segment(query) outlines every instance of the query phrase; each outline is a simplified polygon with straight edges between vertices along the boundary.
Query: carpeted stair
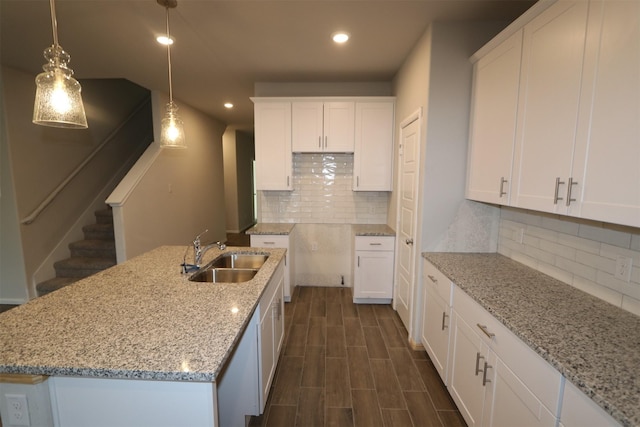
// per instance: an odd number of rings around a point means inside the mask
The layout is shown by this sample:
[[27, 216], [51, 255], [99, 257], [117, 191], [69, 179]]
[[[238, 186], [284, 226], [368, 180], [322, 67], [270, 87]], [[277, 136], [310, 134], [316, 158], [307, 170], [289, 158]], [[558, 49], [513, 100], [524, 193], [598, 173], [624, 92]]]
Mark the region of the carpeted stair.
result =
[[96, 223], [82, 227], [85, 239], [69, 244], [71, 257], [54, 263], [56, 277], [35, 285], [39, 296], [52, 292], [83, 278], [108, 268], [116, 264], [116, 257], [112, 211], [109, 207], [95, 212]]

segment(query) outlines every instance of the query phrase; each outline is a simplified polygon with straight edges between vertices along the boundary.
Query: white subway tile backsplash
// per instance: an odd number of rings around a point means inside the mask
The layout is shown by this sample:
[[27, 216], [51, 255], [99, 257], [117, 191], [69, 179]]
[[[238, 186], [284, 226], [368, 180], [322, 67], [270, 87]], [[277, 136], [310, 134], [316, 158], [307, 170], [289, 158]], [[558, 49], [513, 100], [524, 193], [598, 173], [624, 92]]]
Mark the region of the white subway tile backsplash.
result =
[[[510, 258], [636, 314], [640, 314], [640, 229], [636, 228], [618, 226], [560, 216], [510, 208], [502, 208], [501, 213], [498, 246], [498, 252]], [[632, 258], [630, 282], [615, 277], [616, 259], [621, 256]], [[519, 242], [519, 230], [525, 228], [523, 243]]]
[[353, 154], [325, 154], [293, 154], [293, 191], [289, 192], [260, 191], [259, 222], [327, 223], [374, 224], [386, 223], [390, 192], [352, 192], [353, 180]]

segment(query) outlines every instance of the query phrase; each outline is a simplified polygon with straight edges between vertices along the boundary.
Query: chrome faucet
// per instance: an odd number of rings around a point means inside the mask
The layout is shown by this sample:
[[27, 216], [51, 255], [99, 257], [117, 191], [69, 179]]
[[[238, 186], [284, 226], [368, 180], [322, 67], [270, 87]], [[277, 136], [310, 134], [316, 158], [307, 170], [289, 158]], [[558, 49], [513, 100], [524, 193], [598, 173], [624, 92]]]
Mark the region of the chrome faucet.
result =
[[196, 237], [193, 242], [194, 252], [194, 264], [199, 268], [201, 265], [202, 259], [205, 253], [210, 249], [216, 245], [220, 251], [226, 249], [226, 245], [218, 241], [208, 245], [202, 247], [200, 239], [200, 236], [209, 230], [205, 230], [205, 231], [197, 236]]
[[[200, 237], [208, 231], [208, 228], [204, 231], [196, 236], [193, 242], [194, 260], [194, 264], [186, 264], [186, 257], [187, 251], [185, 251], [183, 262], [181, 265], [183, 274], [185, 274], [200, 268], [204, 254], [210, 249], [215, 246], [222, 250], [226, 249], [226, 245], [218, 241], [214, 243], [207, 245], [203, 247], [201, 243]], [[187, 250], [189, 248], [187, 245]]]

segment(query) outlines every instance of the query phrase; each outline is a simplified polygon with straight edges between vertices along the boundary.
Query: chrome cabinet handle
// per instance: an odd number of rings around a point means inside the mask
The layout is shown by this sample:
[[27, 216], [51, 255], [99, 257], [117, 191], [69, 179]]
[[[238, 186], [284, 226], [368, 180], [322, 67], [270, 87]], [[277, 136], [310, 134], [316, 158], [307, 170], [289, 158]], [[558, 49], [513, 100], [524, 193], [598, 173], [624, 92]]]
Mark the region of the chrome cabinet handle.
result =
[[494, 336], [496, 335], [488, 330], [486, 325], [482, 325], [478, 323], [477, 326], [485, 335], [492, 339], [492, 338], [496, 337]]
[[358, 189], [359, 185], [359, 176], [357, 176], [356, 179], [356, 186]]
[[486, 387], [486, 383], [491, 382], [491, 380], [487, 378], [487, 371], [493, 367], [490, 365], [485, 361], [484, 363], [483, 378], [482, 385]]
[[484, 357], [483, 355], [482, 357], [480, 352], [477, 352], [476, 361], [475, 374], [477, 377], [479, 373], [484, 371], [480, 368], [480, 360], [485, 358]]
[[287, 176], [287, 187], [290, 186], [290, 178], [291, 177]]
[[435, 284], [439, 283], [438, 282], [438, 280], [432, 275], [427, 275], [428, 278]]
[[503, 176], [502, 178], [501, 176], [499, 197], [502, 198], [502, 196], [506, 195], [507, 193], [508, 192], [504, 191], [504, 184], [509, 182]]
[[447, 312], [443, 312], [442, 321], [442, 331], [443, 331], [448, 327], [445, 323], [446, 318], [450, 317], [445, 313]]
[[320, 135], [318, 138], [318, 147], [321, 148], [322, 148], [322, 138]]
[[568, 181], [567, 198], [566, 202], [566, 206], [570, 206], [570, 205], [572, 201], [576, 201], [577, 200], [571, 197], [572, 192], [572, 188], [573, 186], [579, 184], [570, 177]]
[[407, 238], [405, 241], [406, 244], [409, 245], [413, 245], [414, 242], [412, 238]]
[[360, 264], [360, 256], [358, 256], [357, 259], [357, 265], [359, 268]]
[[557, 204], [557, 203], [559, 200], [563, 200], [563, 198], [561, 197], [559, 197], [559, 186], [565, 184], [565, 182], [564, 181], [560, 181], [560, 177], [557, 177], [556, 180], [555, 185], [554, 202], [552, 203]]

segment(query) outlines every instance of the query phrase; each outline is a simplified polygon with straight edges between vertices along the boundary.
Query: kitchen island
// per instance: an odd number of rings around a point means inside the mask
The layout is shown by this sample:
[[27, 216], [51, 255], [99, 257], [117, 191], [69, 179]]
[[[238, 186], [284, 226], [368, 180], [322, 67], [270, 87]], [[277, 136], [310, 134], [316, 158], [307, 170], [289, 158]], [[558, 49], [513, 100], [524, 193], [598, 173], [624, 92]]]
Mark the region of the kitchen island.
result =
[[[240, 248], [212, 249], [205, 254], [203, 265], [224, 253], [268, 253], [269, 257], [252, 280], [241, 283], [206, 283], [192, 282], [181, 271], [180, 265], [184, 258], [185, 246], [165, 246], [154, 250], [0, 315], [0, 374], [44, 375], [56, 379], [90, 379], [90, 387], [98, 387], [103, 379], [111, 388], [126, 384], [165, 387], [164, 393], [171, 393], [172, 386], [185, 388], [179, 394], [192, 393], [211, 409], [200, 419], [216, 421], [216, 383], [241, 339], [272, 276], [280, 266], [286, 251], [279, 249]], [[55, 387], [50, 386], [53, 413], [56, 405]], [[149, 390], [137, 390], [132, 393], [149, 393]], [[207, 395], [203, 398], [200, 390], [205, 390]]]

